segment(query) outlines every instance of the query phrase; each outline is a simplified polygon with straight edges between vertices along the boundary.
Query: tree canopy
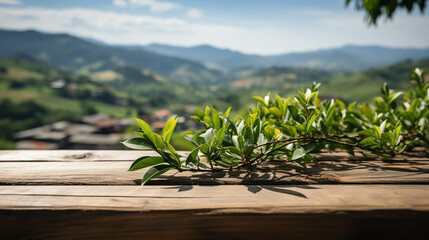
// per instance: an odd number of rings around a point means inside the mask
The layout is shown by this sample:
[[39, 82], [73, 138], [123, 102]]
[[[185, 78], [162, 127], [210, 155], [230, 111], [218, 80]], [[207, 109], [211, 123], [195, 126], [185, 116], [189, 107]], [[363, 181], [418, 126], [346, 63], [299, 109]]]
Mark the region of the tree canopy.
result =
[[[369, 25], [376, 25], [379, 17], [384, 16], [388, 19], [392, 19], [394, 14], [397, 9], [406, 9], [408, 13], [411, 13], [414, 9], [418, 8], [423, 14], [426, 6], [426, 0], [354, 0], [356, 9], [361, 10], [365, 10], [366, 14], [365, 18]], [[346, 0], [346, 6], [349, 6], [353, 0]]]

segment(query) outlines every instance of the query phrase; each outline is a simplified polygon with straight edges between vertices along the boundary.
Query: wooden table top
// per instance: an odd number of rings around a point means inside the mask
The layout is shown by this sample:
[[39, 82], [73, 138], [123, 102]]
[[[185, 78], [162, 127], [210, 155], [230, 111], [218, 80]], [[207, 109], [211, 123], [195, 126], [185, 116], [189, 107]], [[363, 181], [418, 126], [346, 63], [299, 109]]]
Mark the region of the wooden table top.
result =
[[[189, 239], [222, 237], [238, 239], [242, 236], [253, 238], [264, 236], [268, 233], [276, 233], [275, 236], [282, 236], [283, 230], [290, 228], [289, 235], [305, 239], [315, 237], [305, 228], [314, 220], [319, 221], [316, 229], [325, 233], [319, 235], [318, 239], [335, 239], [339, 237], [368, 237], [356, 230], [372, 221], [388, 228], [393, 237], [419, 237], [421, 232], [414, 230], [429, 220], [429, 149], [419, 149], [413, 152], [383, 161], [339, 153], [324, 153], [316, 154], [318, 162], [303, 168], [293, 164], [285, 164], [279, 161], [261, 166], [258, 171], [249, 175], [243, 171], [238, 171], [229, 176], [223, 173], [168, 172], [152, 180], [145, 186], [139, 185], [146, 170], [126, 172], [134, 159], [144, 155], [157, 155], [149, 151], [112, 151], [70, 150], [46, 151], [0, 151], [0, 239], [18, 238], [23, 239], [74, 239], [79, 233], [90, 239], [98, 239], [102, 234], [119, 239], [139, 237], [150, 233], [153, 239], [167, 239], [176, 238]], [[159, 218], [178, 225], [173, 228], [181, 233], [179, 237], [169, 230], [155, 232]], [[107, 231], [100, 227], [82, 228], [86, 225], [104, 223], [111, 227]], [[403, 232], [393, 231], [396, 225], [404, 227], [403, 221], [407, 221], [408, 230]], [[118, 227], [118, 221], [126, 225], [133, 234], [127, 233]], [[139, 226], [149, 220], [151, 228], [143, 231]], [[223, 226], [214, 236], [209, 233], [217, 226]], [[288, 222], [289, 226], [278, 226], [272, 222]], [[375, 235], [382, 230], [369, 227]], [[392, 221], [390, 225], [385, 225], [385, 219]], [[76, 233], [69, 236], [67, 229]], [[192, 224], [197, 224], [201, 229], [194, 228]], [[322, 227], [320, 221], [327, 223]]]

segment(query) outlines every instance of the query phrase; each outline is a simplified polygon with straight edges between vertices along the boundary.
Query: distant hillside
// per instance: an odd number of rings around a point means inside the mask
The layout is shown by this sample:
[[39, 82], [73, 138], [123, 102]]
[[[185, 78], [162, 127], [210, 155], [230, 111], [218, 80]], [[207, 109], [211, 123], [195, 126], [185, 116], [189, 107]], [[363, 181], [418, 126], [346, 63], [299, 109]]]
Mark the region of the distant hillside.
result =
[[329, 70], [340, 71], [355, 71], [378, 67], [385, 66], [406, 60], [418, 60], [429, 57], [429, 48], [424, 49], [402, 48], [391, 48], [376, 46], [354, 46], [350, 45], [345, 47], [302, 53], [298, 53], [286, 54], [273, 57], [275, 64], [281, 65], [300, 66]]
[[356, 46], [350, 45], [342, 47], [316, 51], [297, 53], [293, 53], [270, 56], [266, 56], [250, 55], [226, 49], [221, 49], [206, 45], [191, 47], [181, 47], [157, 44], [153, 44], [143, 47], [147, 50], [161, 54], [183, 58], [202, 62], [209, 66], [217, 66], [221, 68], [230, 69], [245, 67], [267, 67], [278, 66], [301, 67], [314, 68], [324, 70], [345, 72], [362, 70], [377, 67], [384, 66], [409, 59], [416, 60], [429, 57], [429, 48], [424, 49], [406, 48], [392, 48], [377, 46]]
[[146, 50], [157, 53], [169, 56], [181, 57], [183, 58], [201, 62], [205, 64], [206, 66], [214, 68], [227, 69], [231, 69], [241, 67], [259, 67], [264, 66], [265, 58], [257, 55], [249, 55], [243, 54], [239, 52], [227, 49], [223, 49], [217, 48], [207, 45], [203, 45], [192, 47], [180, 47], [167, 45], [157, 44], [151, 44], [144, 47]]
[[243, 69], [235, 72], [228, 77], [232, 78], [219, 86], [220, 92], [229, 93], [226, 98], [233, 103], [235, 108], [239, 108], [243, 106], [248, 106], [254, 102], [250, 100], [252, 96], [264, 96], [270, 91], [273, 97], [275, 93], [283, 97], [286, 97], [296, 93], [297, 89], [311, 86], [312, 82], [320, 82], [335, 75], [331, 72], [307, 68], [289, 67], [273, 67], [259, 70], [253, 69]]
[[19, 54], [25, 54], [60, 69], [83, 73], [108, 70], [127, 65], [129, 65], [148, 70], [184, 82], [212, 82], [217, 80], [217, 76], [221, 73], [208, 69], [200, 63], [175, 57], [164, 56], [139, 49], [127, 49], [98, 44], [80, 39], [76, 37], [66, 34], [47, 34], [34, 31], [12, 31], [0, 30], [0, 55], [9, 57], [13, 57]]
[[[323, 81], [320, 91], [327, 96], [340, 97], [348, 101], [354, 101], [367, 102], [374, 97], [379, 95], [381, 86], [386, 82], [391, 89], [402, 90], [407, 89], [412, 86], [410, 82], [410, 72], [417, 67], [424, 68], [429, 68], [429, 59], [423, 59], [425, 60], [413, 61], [406, 61], [386, 67], [378, 68], [360, 72], [336, 75]], [[426, 81], [429, 81], [429, 75], [426, 75]]]
[[[335, 73], [326, 71], [307, 68], [289, 67], [274, 67], [263, 69], [243, 69], [235, 71], [229, 75], [230, 79], [219, 86], [220, 91], [226, 95], [223, 98], [227, 99], [236, 108], [253, 104], [249, 99], [254, 95], [265, 96], [269, 91], [272, 95], [277, 94], [283, 97], [287, 97], [296, 94], [296, 89], [310, 87], [313, 81], [321, 83], [320, 93], [322, 99], [339, 98], [348, 102], [356, 101], [361, 102], [368, 102], [380, 94], [380, 88], [386, 81], [391, 89], [401, 90], [405, 90], [411, 87], [410, 78], [410, 73], [415, 67], [425, 68], [429, 68], [429, 58], [424, 60], [414, 61], [409, 60], [385, 67], [375, 68], [369, 70], [352, 73]], [[426, 74], [426, 81], [429, 81], [429, 74]]]
[[328, 77], [334, 76], [329, 72], [325, 71], [306, 68], [302, 68], [294, 67], [296, 68], [286, 67], [273, 67], [271, 68], [263, 69], [252, 72], [247, 76], [245, 75], [241, 78], [229, 82], [230, 87], [237, 89], [243, 89], [241, 88], [250, 89], [257, 89], [261, 90], [268, 91], [284, 92], [284, 90], [292, 90], [294, 91], [299, 88], [302, 87], [310, 86], [313, 81], [319, 82]]

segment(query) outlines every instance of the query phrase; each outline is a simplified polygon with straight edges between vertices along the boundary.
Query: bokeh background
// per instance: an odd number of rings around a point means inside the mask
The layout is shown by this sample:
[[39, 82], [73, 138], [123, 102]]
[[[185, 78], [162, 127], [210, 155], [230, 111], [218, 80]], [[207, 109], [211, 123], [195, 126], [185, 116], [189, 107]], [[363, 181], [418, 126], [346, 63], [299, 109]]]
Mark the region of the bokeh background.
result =
[[179, 115], [178, 130], [173, 137], [172, 144], [179, 149], [189, 149], [189, 144], [182, 140], [181, 132], [200, 128], [191, 118], [195, 107], [214, 106], [222, 112], [232, 105], [232, 115], [239, 115], [256, 103], [251, 96], [260, 95], [265, 96], [268, 92], [286, 97], [295, 93], [297, 89], [310, 86], [313, 81], [322, 83], [320, 94], [322, 99], [337, 98], [347, 102], [368, 102], [379, 93], [380, 86], [386, 81], [391, 88], [402, 90], [410, 87], [409, 74], [414, 67], [429, 68], [429, 15], [423, 10], [426, 1], [386, 1], [397, 5], [392, 16], [385, 6], [378, 12], [375, 4], [380, 1], [309, 0], [305, 1], [290, 1], [222, 0], [212, 1], [190, 0], [173, 1], [149, 0], [63, 0], [0, 0], [0, 149], [123, 149], [119, 142], [132, 134], [136, 127], [131, 117], [139, 117], [151, 123], [153, 129], [161, 129], [170, 116]]

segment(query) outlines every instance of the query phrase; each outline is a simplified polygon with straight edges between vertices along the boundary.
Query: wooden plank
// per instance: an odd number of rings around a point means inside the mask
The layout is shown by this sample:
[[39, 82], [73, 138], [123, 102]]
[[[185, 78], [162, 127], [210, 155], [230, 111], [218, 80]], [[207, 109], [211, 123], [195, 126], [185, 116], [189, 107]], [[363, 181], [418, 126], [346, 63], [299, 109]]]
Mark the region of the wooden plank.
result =
[[[214, 173], [208, 172], [184, 172], [170, 171], [152, 180], [149, 184], [173, 184], [177, 185], [192, 184], [304, 184], [327, 183], [394, 183], [398, 184], [403, 183], [429, 183], [429, 161], [392, 162], [370, 161], [324, 161], [314, 164], [310, 164], [307, 169], [292, 164], [284, 165], [279, 164], [275, 165], [263, 166], [256, 172], [248, 174], [243, 170], [234, 172], [230, 178], [225, 171]], [[146, 170], [141, 170], [133, 172], [126, 172], [132, 161], [105, 161], [73, 162], [0, 162], [0, 184], [39, 184], [60, 185], [64, 184], [95, 185], [134, 185], [139, 184]]]
[[[385, 162], [350, 157], [342, 153], [330, 154], [324, 153], [319, 155], [320, 162], [304, 169], [292, 164], [282, 165], [278, 163], [262, 166], [256, 173], [246, 176], [246, 172], [237, 172], [230, 178], [223, 173], [166, 173], [150, 183], [159, 185], [137, 186], [145, 171], [126, 172], [133, 159], [142, 155], [154, 154], [149, 152], [131, 151], [0, 151], [0, 193], [0, 239], [180, 239], [267, 239], [271, 238], [298, 239], [427, 239], [426, 226], [429, 219], [429, 162], [422, 152], [411, 154]], [[379, 183], [407, 183], [407, 185], [385, 184]], [[198, 186], [180, 184], [203, 184]], [[328, 186], [322, 183], [337, 183]], [[360, 183], [378, 183], [373, 185]], [[20, 184], [11, 186], [5, 184]]]
[[201, 186], [184, 185], [180, 186], [43, 186], [0, 186], [0, 209], [7, 210], [102, 210], [129, 211], [192, 210], [203, 210], [208, 214], [233, 213], [325, 213], [343, 211], [396, 210], [429, 211], [429, 186], [425, 185], [288, 185], [231, 185]]
[[[16, 161], [25, 162], [27, 161], [32, 162], [43, 162], [62, 161], [66, 162], [75, 161], [86, 161], [84, 162], [93, 161], [132, 161], [142, 156], [159, 156], [156, 152], [152, 151], [110, 150], [42, 150], [38, 151], [30, 150], [0, 150], [0, 162], [12, 162]], [[344, 152], [328, 152], [324, 153], [313, 154], [320, 161], [344, 161], [348, 160], [355, 161], [374, 160], [366, 158], [360, 153], [356, 151], [356, 156], [352, 156]], [[415, 151], [406, 153], [406, 154], [396, 156], [392, 161], [429, 161], [429, 149], [419, 148]], [[180, 154], [185, 155], [189, 153], [185, 151], [179, 151]]]
[[0, 186], [0, 239], [203, 239], [269, 239], [273, 238], [290, 239], [425, 239], [427, 233], [426, 226], [429, 221], [429, 193], [427, 185], [335, 185], [257, 186], [226, 185], [222, 186], [36, 186]]
[[[84, 161], [131, 161], [136, 159], [142, 156], [156, 156], [160, 155], [153, 151], [148, 151], [104, 150], [41, 150], [37, 151], [31, 150], [4, 150], [0, 152], [0, 162], [13, 162], [17, 161], [24, 162], [41, 162], [62, 161], [66, 162], [77, 161], [77, 162]], [[186, 152], [178, 152], [182, 154], [186, 154]]]
[[183, 239], [187, 240], [198, 239], [298, 239], [302, 240], [369, 239], [427, 239], [427, 225], [429, 218], [428, 212], [412, 211], [386, 211], [340, 212], [336, 214], [318, 213], [296, 214], [297, 213], [269, 214], [251, 213], [207, 214], [203, 211], [157, 211], [149, 212], [121, 211], [79, 211], [59, 210], [55, 211], [39, 210], [16, 211], [0, 210], [0, 239], [7, 239], [103, 239]]

